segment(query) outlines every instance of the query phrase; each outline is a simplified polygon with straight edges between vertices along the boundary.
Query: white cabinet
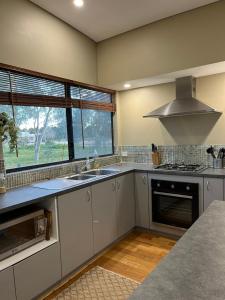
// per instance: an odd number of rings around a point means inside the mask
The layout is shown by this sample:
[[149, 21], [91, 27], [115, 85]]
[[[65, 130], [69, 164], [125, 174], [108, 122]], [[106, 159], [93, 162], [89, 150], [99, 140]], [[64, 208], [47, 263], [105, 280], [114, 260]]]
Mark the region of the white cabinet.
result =
[[15, 278], [16, 292], [17, 300], [29, 300], [35, 298], [47, 289], [53, 285], [61, 279], [61, 275], [60, 252], [59, 243], [55, 243], [55, 244], [41, 251], [22, 261], [14, 266], [14, 274]]
[[147, 173], [142, 172], [140, 172], [135, 173], [135, 197], [136, 217], [136, 221], [135, 219], [136, 226], [144, 228], [149, 229], [149, 211], [148, 190], [148, 177]]
[[135, 225], [135, 210], [134, 189], [134, 177], [133, 173], [125, 175], [116, 178], [117, 200], [117, 217], [118, 231], [118, 235], [119, 237], [125, 234], [132, 229]]
[[92, 213], [91, 192], [90, 188], [84, 188], [79, 190], [59, 196], [58, 198], [59, 222], [59, 226], [60, 240], [61, 250], [62, 272], [63, 277], [71, 272], [77, 268], [84, 263], [93, 256], [93, 242], [92, 219]]
[[113, 180], [108, 180], [92, 186], [92, 199], [93, 221], [94, 248], [94, 253], [97, 253], [117, 239], [117, 217], [116, 194], [116, 184], [115, 179], [111, 179]]
[[204, 210], [206, 210], [209, 205], [210, 205], [212, 201], [217, 200], [224, 200], [224, 180], [221, 178], [204, 178]]
[[14, 278], [13, 271], [13, 267], [10, 267], [0, 272], [0, 299], [5, 300], [16, 300], [15, 291]]

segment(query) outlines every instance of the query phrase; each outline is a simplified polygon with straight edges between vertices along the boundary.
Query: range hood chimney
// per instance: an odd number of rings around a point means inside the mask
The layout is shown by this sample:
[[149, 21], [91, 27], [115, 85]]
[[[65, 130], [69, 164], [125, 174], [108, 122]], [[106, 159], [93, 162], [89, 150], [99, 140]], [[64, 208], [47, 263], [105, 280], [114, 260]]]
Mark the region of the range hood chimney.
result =
[[144, 117], [151, 117], [160, 118], [191, 115], [208, 114], [212, 113], [217, 114], [222, 114], [219, 112], [207, 105], [201, 102], [195, 98], [196, 84], [196, 79], [191, 76], [186, 77], [176, 78], [176, 99], [168, 104], [164, 105], [153, 111], [143, 116]]

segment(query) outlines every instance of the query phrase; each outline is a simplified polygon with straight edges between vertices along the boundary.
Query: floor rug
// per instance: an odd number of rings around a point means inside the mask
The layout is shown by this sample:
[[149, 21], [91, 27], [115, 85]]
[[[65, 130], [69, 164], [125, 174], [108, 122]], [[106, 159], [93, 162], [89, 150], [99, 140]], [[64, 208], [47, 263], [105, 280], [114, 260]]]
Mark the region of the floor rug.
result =
[[97, 266], [90, 270], [86, 273], [82, 275], [79, 279], [66, 288], [53, 298], [55, 300], [95, 300], [100, 299], [115, 300], [113, 299], [123, 300], [128, 299], [133, 292], [140, 284], [137, 282], [122, 276], [107, 270], [101, 267]]

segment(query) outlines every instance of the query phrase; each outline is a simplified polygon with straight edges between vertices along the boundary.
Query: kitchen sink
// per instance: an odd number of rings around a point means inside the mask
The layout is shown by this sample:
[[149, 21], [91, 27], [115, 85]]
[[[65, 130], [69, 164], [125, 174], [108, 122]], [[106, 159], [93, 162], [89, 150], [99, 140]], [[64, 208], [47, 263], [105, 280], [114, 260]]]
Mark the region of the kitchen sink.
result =
[[78, 174], [80, 175], [76, 175], [69, 177], [66, 178], [72, 180], [77, 180], [79, 181], [84, 180], [88, 180], [92, 179], [96, 177], [95, 175], [83, 174]]
[[87, 174], [91, 175], [100, 176], [105, 175], [109, 175], [114, 174], [119, 172], [117, 170], [97, 169], [96, 170], [92, 170], [85, 172], [85, 176]]

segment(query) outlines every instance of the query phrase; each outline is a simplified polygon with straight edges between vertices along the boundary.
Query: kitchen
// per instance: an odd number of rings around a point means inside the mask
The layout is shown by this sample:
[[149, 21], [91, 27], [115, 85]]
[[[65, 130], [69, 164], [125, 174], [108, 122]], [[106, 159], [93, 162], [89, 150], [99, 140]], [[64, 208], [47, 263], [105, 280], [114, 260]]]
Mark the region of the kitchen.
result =
[[81, 1], [4, 0], [0, 2], [1, 38], [0, 61], [1, 141], [0, 161], [0, 281], [1, 299], [90, 299], [200, 299], [225, 299], [224, 280], [225, 276], [224, 257], [224, 205], [225, 167], [224, 163], [225, 57], [223, 36], [225, 1], [167, 1], [161, 4], [143, 0], [141, 5], [136, 1]]

